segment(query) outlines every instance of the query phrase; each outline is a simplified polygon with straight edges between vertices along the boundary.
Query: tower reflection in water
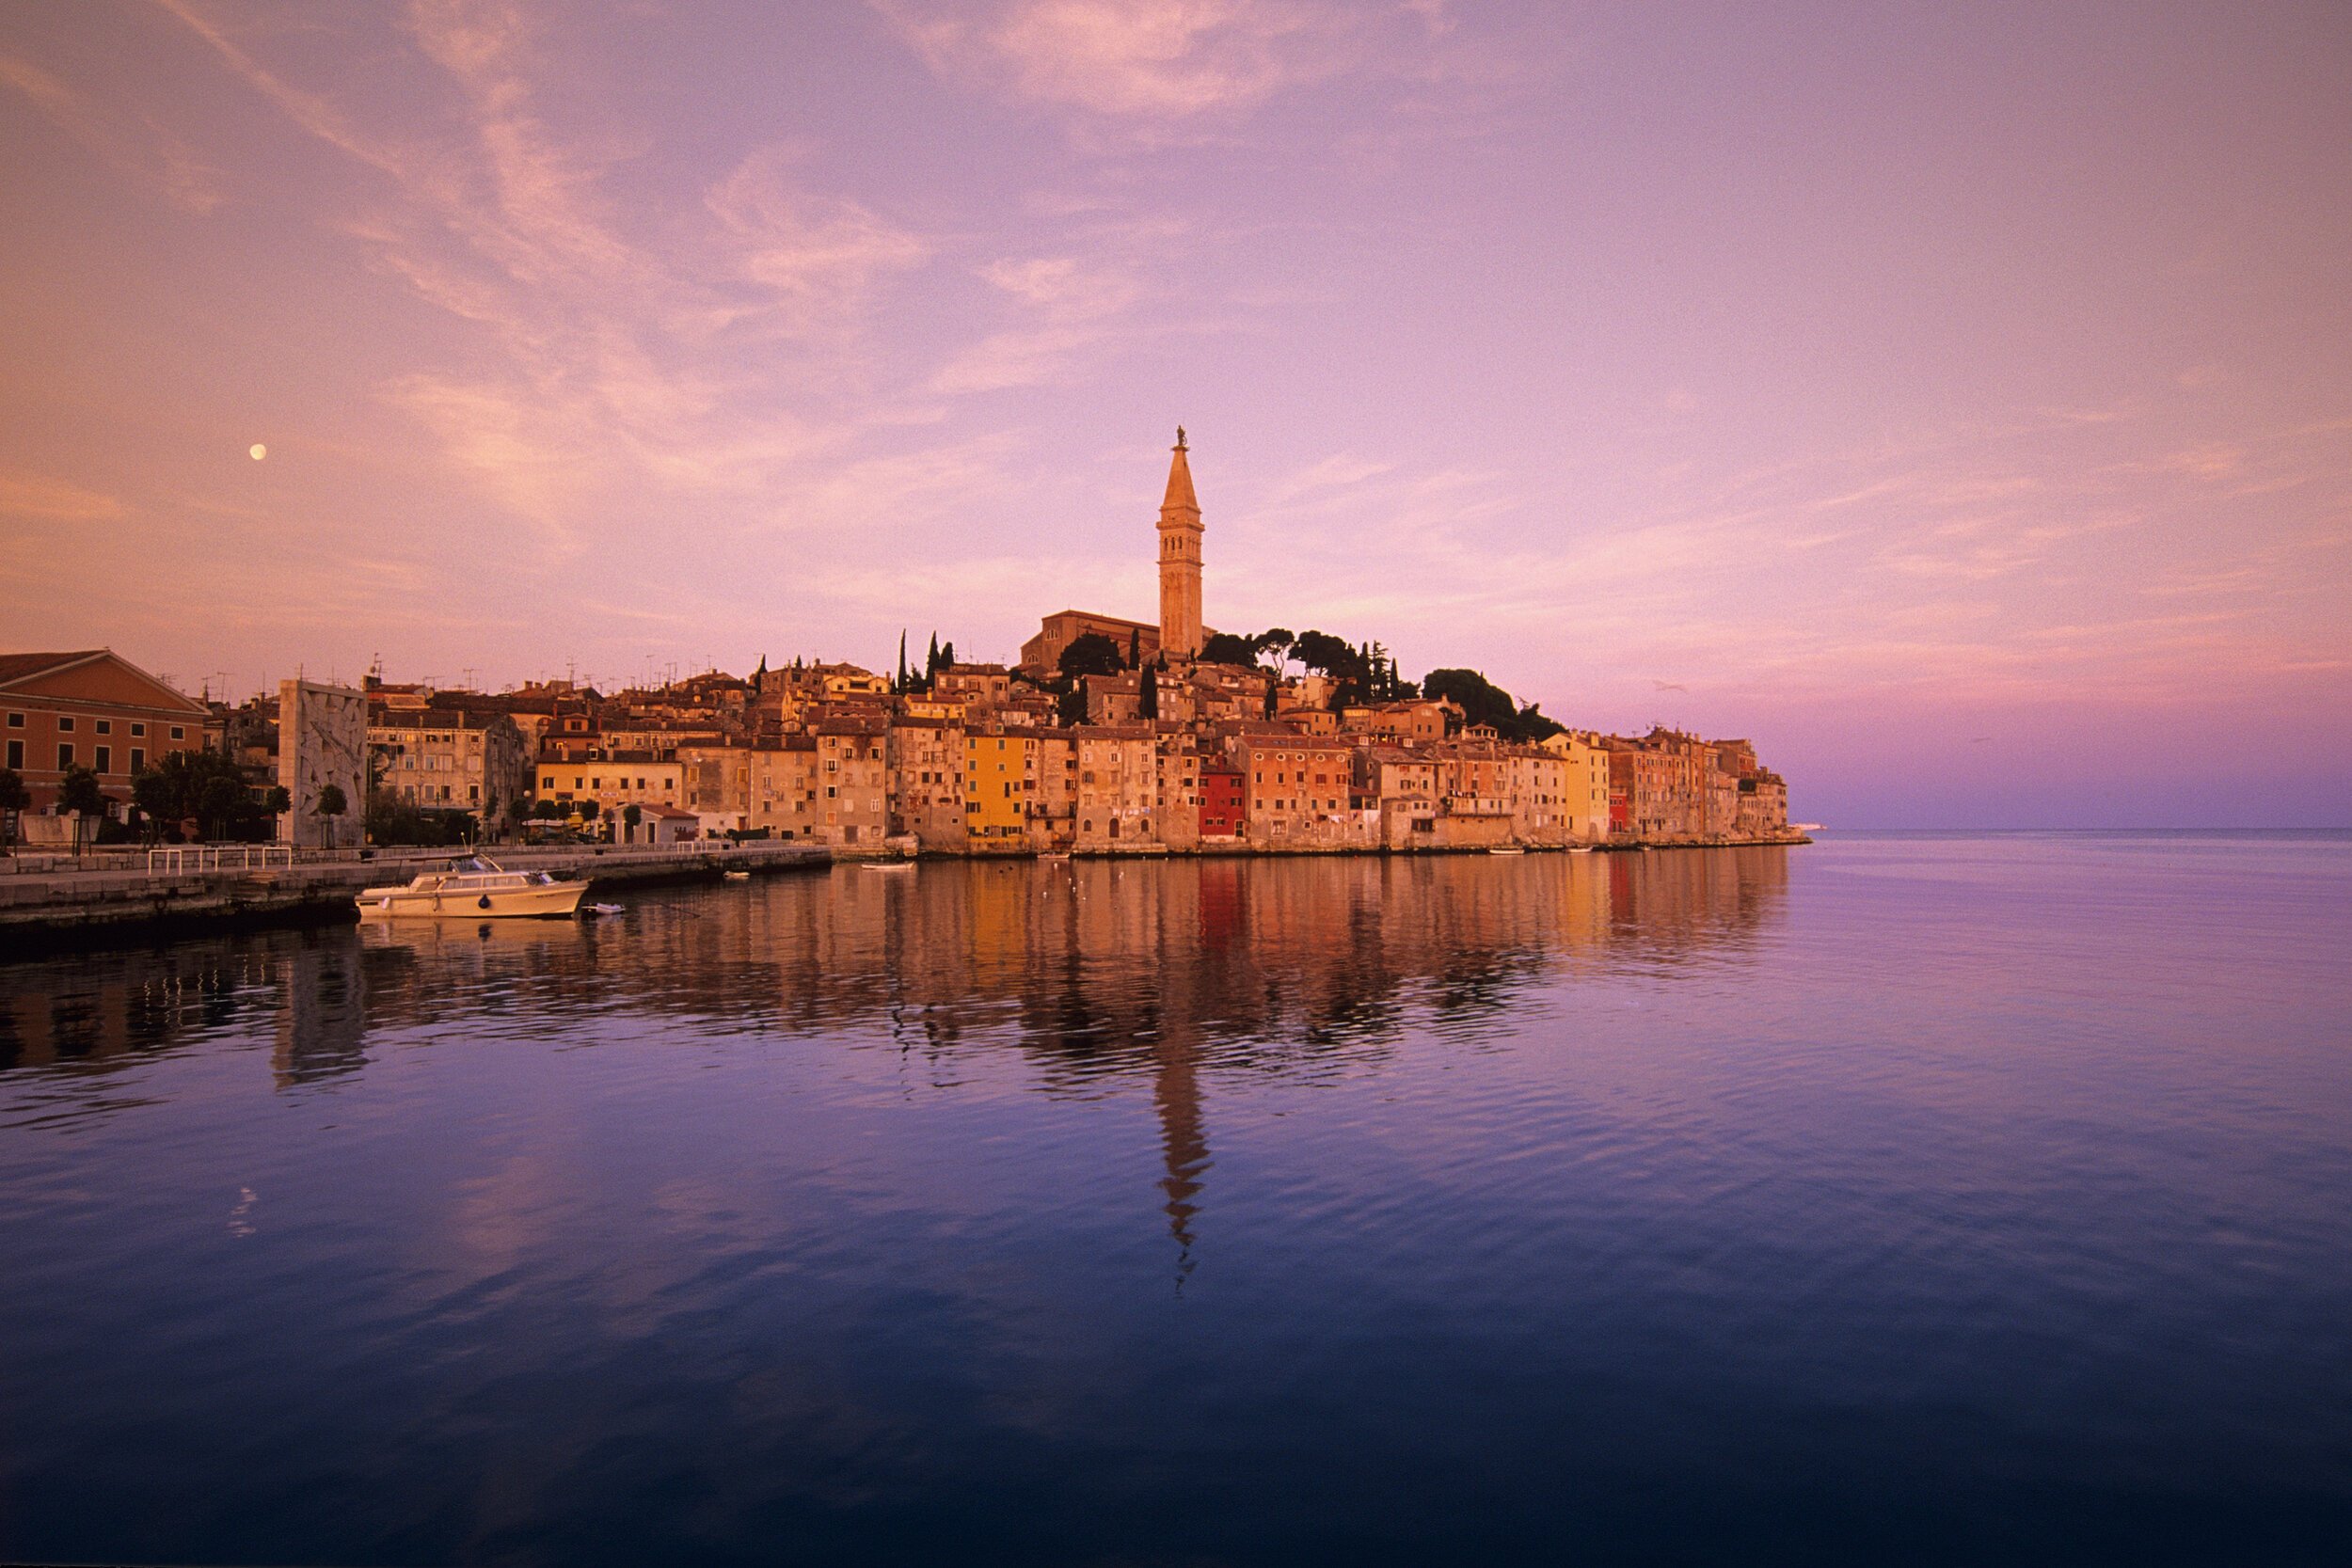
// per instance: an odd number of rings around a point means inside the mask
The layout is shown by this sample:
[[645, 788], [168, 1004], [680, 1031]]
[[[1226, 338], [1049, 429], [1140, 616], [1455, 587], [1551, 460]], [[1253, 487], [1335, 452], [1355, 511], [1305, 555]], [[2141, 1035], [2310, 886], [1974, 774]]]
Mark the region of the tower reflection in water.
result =
[[105, 1115], [108, 1074], [151, 1053], [267, 1033], [275, 1085], [287, 1090], [364, 1071], [373, 1052], [403, 1049], [418, 1029], [487, 1018], [566, 1045], [593, 1046], [613, 1015], [672, 1016], [702, 1037], [883, 1038], [937, 1082], [1009, 1071], [1036, 1093], [1086, 1096], [1143, 1080], [1159, 1125], [1159, 1206], [1184, 1275], [1200, 1247], [1215, 1148], [1203, 1094], [1211, 1082], [1376, 1071], [1408, 1027], [1471, 1044], [1507, 1025], [1533, 988], [1587, 972], [1671, 974], [1757, 958], [1788, 890], [1785, 848], [1573, 857], [928, 863], [912, 875], [880, 876], [846, 866], [826, 876], [639, 894], [623, 915], [588, 923], [410, 923], [225, 937], [0, 967], [0, 1070], [56, 1077], [29, 1104], [50, 1117]]

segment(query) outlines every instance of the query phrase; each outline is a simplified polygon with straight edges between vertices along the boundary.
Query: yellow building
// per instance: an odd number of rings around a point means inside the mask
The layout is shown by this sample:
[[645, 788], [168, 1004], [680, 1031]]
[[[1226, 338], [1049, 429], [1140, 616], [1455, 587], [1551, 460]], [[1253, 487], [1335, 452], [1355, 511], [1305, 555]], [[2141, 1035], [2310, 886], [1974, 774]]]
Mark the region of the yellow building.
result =
[[587, 816], [582, 804], [594, 800], [600, 819], [630, 802], [659, 803], [683, 809], [686, 785], [684, 768], [676, 759], [647, 752], [608, 751], [596, 757], [560, 762], [542, 760], [538, 769], [538, 799], [554, 800], [572, 813]]
[[974, 846], [1024, 843], [1025, 839], [1029, 804], [1038, 788], [1038, 737], [1033, 734], [994, 729], [967, 734], [964, 798], [968, 835]]
[[1610, 771], [1608, 753], [1589, 733], [1568, 731], [1551, 736], [1537, 743], [1539, 748], [1562, 759], [1566, 768], [1560, 782], [1561, 801], [1568, 820], [1569, 837], [1577, 843], [1597, 843], [1609, 837], [1609, 803]]

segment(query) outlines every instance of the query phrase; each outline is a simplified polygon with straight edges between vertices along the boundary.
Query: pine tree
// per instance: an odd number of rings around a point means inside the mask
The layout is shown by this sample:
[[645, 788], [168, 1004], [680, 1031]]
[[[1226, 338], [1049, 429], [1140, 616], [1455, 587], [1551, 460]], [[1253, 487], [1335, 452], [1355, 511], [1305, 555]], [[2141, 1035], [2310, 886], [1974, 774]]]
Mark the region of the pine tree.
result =
[[925, 671], [927, 677], [935, 675], [941, 667], [941, 647], [935, 628], [930, 635]]
[[893, 689], [895, 694], [904, 695], [909, 688], [909, 673], [907, 664], [907, 634], [903, 627], [898, 649], [897, 671]]
[[1141, 673], [1138, 716], [1145, 721], [1156, 721], [1159, 716], [1158, 691], [1156, 673], [1152, 667], [1147, 665]]
[[1139, 648], [1139, 629], [1131, 628], [1131, 638], [1127, 662], [1130, 669], [1137, 668], [1140, 664]]

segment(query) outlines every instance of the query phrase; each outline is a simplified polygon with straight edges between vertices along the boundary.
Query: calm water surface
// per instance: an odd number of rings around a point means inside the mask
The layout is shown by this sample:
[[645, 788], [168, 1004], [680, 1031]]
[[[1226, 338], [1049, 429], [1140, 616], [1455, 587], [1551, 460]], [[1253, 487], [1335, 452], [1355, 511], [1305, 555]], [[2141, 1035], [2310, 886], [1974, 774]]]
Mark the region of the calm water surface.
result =
[[281, 932], [0, 966], [0, 1557], [215, 1562], [1057, 1561], [2078, 1560], [2352, 1560], [2352, 838], [2015, 835], [1835, 839], [1796, 850], [1146, 865], [933, 864], [628, 895], [625, 914], [595, 923]]

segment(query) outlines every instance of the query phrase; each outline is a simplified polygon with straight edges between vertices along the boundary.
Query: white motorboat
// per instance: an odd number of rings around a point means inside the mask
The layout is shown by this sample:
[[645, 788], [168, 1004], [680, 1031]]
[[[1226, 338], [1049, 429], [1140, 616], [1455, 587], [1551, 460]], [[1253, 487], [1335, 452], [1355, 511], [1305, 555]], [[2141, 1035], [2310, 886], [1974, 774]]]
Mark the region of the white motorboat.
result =
[[355, 899], [363, 916], [413, 916], [475, 919], [491, 918], [568, 916], [574, 914], [589, 884], [586, 880], [560, 880], [545, 871], [510, 871], [479, 855], [458, 862], [451, 869], [421, 873], [405, 885], [368, 888]]
[[1499, 846], [1488, 848], [1487, 853], [1497, 856], [1520, 856], [1526, 852], [1524, 847], [1516, 846]]

